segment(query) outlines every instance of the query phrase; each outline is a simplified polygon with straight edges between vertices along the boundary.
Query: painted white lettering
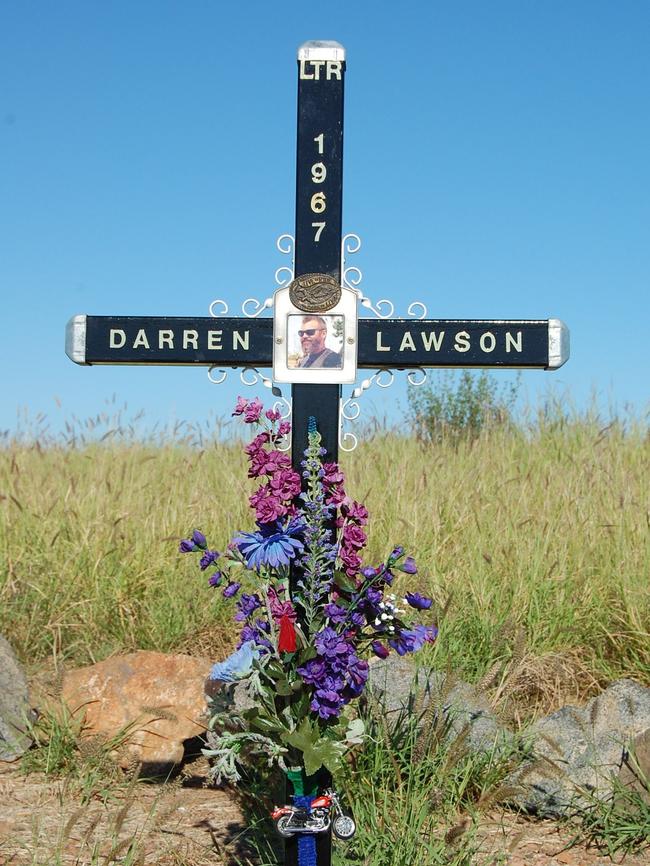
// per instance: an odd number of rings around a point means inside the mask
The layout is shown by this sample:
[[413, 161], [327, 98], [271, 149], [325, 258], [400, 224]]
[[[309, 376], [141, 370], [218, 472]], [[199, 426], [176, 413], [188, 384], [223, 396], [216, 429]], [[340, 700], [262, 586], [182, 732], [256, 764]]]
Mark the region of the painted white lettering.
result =
[[174, 334], [171, 329], [166, 329], [162, 330], [159, 330], [158, 335], [159, 339], [158, 346], [161, 350], [165, 344], [168, 348], [173, 349]]
[[341, 67], [342, 65], [340, 61], [327, 61], [327, 80], [331, 80], [332, 78], [336, 78], [337, 80], [341, 80]]
[[222, 347], [221, 343], [222, 335], [222, 330], [208, 330], [207, 334], [208, 336], [208, 350], [220, 350]]
[[489, 353], [493, 351], [496, 345], [496, 338], [492, 332], [486, 332], [482, 334], [479, 341], [480, 347], [484, 352]]
[[382, 335], [382, 331], [377, 331], [376, 350], [378, 351], [385, 352], [390, 351], [390, 346], [383, 346], [381, 341]]
[[235, 351], [240, 345], [243, 350], [248, 351], [249, 349], [249, 337], [250, 333], [248, 330], [244, 332], [243, 336], [237, 331], [233, 331], [233, 338], [232, 347]]
[[315, 74], [315, 80], [320, 80], [320, 72], [321, 68], [325, 65], [326, 61], [322, 60], [315, 60], [311, 61], [314, 68]]
[[144, 329], [140, 329], [137, 334], [133, 344], [133, 349], [137, 348], [142, 347], [150, 349], [150, 345], [148, 340]]
[[300, 60], [300, 79], [306, 80], [310, 80], [314, 79], [314, 75], [307, 74], [306, 64], [310, 61]]
[[183, 349], [186, 349], [190, 346], [196, 350], [198, 350], [198, 332], [192, 329], [188, 329], [183, 331]]
[[428, 334], [421, 332], [421, 334], [423, 345], [426, 351], [431, 351], [432, 345], [435, 351], [440, 351], [445, 333], [444, 331], [437, 333], [433, 331]]
[[511, 345], [517, 352], [521, 353], [523, 351], [522, 342], [522, 331], [518, 331], [515, 339], [510, 332], [506, 332], [506, 352], [511, 352]]
[[126, 339], [126, 335], [124, 330], [120, 329], [110, 329], [109, 342], [110, 349], [121, 348], [125, 345]]
[[459, 352], [467, 352], [470, 348], [470, 337], [469, 333], [465, 331], [462, 331], [455, 334], [454, 349]]
[[414, 351], [416, 350], [415, 344], [412, 337], [410, 331], [406, 331], [403, 337], [401, 342], [399, 351], [403, 351], [408, 348], [409, 350]]

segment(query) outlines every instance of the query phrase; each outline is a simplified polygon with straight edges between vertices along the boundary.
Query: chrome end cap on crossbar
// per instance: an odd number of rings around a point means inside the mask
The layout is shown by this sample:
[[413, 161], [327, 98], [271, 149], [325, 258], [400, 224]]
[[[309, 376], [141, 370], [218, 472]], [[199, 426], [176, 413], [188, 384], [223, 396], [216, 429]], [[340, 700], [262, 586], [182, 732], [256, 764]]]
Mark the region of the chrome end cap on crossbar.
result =
[[548, 324], [548, 365], [547, 369], [552, 370], [558, 369], [564, 365], [569, 358], [570, 354], [570, 333], [568, 328], [564, 322], [558, 319], [549, 319]]
[[68, 322], [66, 328], [66, 335], [65, 350], [68, 357], [74, 362], [81, 365], [88, 365], [86, 361], [86, 315], [74, 315]]

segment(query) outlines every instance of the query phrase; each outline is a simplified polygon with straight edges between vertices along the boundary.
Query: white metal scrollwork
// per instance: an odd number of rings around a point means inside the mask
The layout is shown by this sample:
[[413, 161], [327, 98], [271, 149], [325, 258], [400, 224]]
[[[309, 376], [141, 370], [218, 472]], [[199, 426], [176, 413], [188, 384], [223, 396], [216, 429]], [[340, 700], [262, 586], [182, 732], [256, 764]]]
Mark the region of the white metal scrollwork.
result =
[[381, 368], [369, 378], [363, 379], [352, 391], [349, 398], [340, 400], [339, 419], [339, 446], [342, 451], [351, 452], [358, 446], [358, 439], [355, 434], [348, 431], [343, 431], [343, 421], [353, 422], [358, 419], [361, 413], [361, 409], [358, 400], [373, 384], [381, 388], [388, 388], [393, 384], [395, 376], [392, 370]]
[[280, 253], [291, 256], [291, 266], [282, 266], [276, 269], [275, 274], [275, 280], [278, 287], [283, 287], [288, 285], [294, 280], [295, 266], [295, 258], [294, 254], [295, 240], [291, 234], [286, 233], [279, 236], [276, 241], [276, 246]]
[[271, 308], [273, 305], [273, 298], [267, 298], [262, 302], [261, 302], [254, 298], [247, 298], [242, 303], [241, 309], [244, 316], [248, 318], [255, 318], [267, 309]]
[[[214, 317], [227, 316], [229, 309], [228, 304], [222, 299], [215, 299], [210, 303], [209, 308], [209, 312], [210, 316]], [[222, 306], [220, 310], [216, 310], [217, 306], [218, 305]]]
[[428, 376], [427, 371], [423, 368], [413, 368], [407, 372], [407, 380], [411, 386], [418, 387], [424, 384], [427, 380]]
[[415, 301], [410, 304], [407, 311], [409, 317], [420, 319], [425, 319], [427, 316], [427, 307], [423, 302], [419, 301]]

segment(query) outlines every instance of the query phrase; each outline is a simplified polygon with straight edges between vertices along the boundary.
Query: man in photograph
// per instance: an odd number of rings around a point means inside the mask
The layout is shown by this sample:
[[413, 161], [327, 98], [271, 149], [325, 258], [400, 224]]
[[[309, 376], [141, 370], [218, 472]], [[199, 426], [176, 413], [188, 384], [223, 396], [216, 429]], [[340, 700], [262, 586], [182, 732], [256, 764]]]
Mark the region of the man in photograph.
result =
[[323, 317], [314, 315], [307, 315], [303, 317], [301, 328], [298, 332], [303, 355], [299, 363], [299, 368], [341, 368], [342, 364], [341, 355], [325, 346], [325, 342], [327, 335], [327, 323]]

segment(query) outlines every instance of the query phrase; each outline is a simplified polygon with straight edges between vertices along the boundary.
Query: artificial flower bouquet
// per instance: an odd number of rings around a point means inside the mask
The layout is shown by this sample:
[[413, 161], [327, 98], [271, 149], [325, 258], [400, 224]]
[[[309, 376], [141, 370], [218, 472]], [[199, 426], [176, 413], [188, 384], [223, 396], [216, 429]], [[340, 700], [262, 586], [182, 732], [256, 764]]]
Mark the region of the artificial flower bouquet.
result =
[[[293, 782], [296, 794], [303, 794], [305, 779], [323, 768], [335, 773], [346, 751], [363, 740], [364, 726], [360, 718], [347, 718], [346, 707], [363, 692], [369, 674], [368, 656], [387, 657], [392, 650], [402, 656], [436, 640], [437, 627], [412, 620], [430, 609], [432, 600], [414, 591], [399, 599], [391, 590], [396, 570], [411, 575], [418, 573], [413, 559], [397, 546], [377, 568], [362, 563], [368, 516], [366, 508], [346, 495], [343, 475], [337, 463], [323, 463], [324, 450], [315, 423], [311, 418], [301, 474], [293, 470], [289, 456], [279, 449], [291, 428], [275, 409], [264, 410], [261, 401], [239, 398], [234, 413], [259, 431], [245, 450], [250, 464], [248, 475], [261, 483], [249, 500], [256, 517], [256, 531], [237, 533], [222, 552], [213, 549], [199, 530], [180, 542], [180, 552], [198, 554], [201, 571], [209, 573], [207, 584], [235, 603], [234, 619], [242, 625], [236, 652], [212, 668], [210, 677], [224, 684], [210, 700], [210, 719], [206, 754], [212, 757], [211, 780], [239, 782], [241, 766], [258, 758], [279, 766]], [[235, 685], [239, 691], [237, 705], [232, 701]]]

